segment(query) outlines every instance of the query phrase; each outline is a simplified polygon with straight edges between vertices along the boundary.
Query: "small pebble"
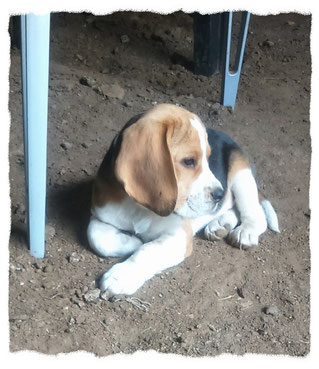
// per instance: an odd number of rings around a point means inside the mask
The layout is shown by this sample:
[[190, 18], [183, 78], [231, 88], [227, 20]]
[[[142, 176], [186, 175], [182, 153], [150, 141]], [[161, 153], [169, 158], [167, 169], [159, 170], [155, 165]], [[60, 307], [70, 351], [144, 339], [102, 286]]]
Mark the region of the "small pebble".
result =
[[273, 305], [270, 306], [265, 308], [265, 314], [269, 315], [276, 316], [279, 314], [279, 310], [277, 306]]
[[182, 333], [177, 333], [176, 341], [179, 343], [184, 343], [185, 341], [184, 337], [183, 337]]
[[109, 74], [110, 73], [110, 69], [109, 68], [105, 68], [101, 70], [100, 73], [105, 74]]
[[263, 43], [263, 46], [272, 47], [275, 45], [274, 42], [267, 39], [267, 41], [266, 39]]
[[61, 170], [57, 173], [62, 176], [66, 173], [66, 169], [65, 168], [61, 168]]
[[221, 329], [217, 328], [212, 324], [208, 324], [208, 328], [212, 331], [215, 332], [219, 332], [220, 330]]
[[81, 309], [82, 308], [86, 305], [85, 304], [83, 301], [75, 301], [74, 303]]
[[55, 286], [54, 282], [45, 280], [45, 281], [42, 282], [41, 287], [46, 290], [53, 289]]
[[70, 263], [75, 263], [79, 262], [81, 258], [77, 253], [73, 252], [69, 257], [68, 259]]
[[110, 295], [108, 291], [107, 290], [105, 291], [100, 292], [100, 297], [101, 299], [106, 301], [110, 299]]
[[33, 265], [36, 270], [38, 270], [42, 268], [40, 264], [38, 262], [34, 262], [36, 263], [33, 263]]
[[210, 105], [209, 108], [210, 106], [213, 110], [217, 110], [221, 108], [221, 107], [220, 103], [216, 102], [217, 103], [210, 104]]
[[85, 173], [86, 175], [90, 176], [91, 174], [91, 173], [90, 169], [85, 168], [81, 168], [81, 171]]
[[82, 55], [78, 54], [76, 54], [76, 58], [81, 61], [85, 60], [84, 59]]
[[86, 302], [94, 302], [100, 297], [100, 293], [101, 291], [97, 288], [95, 289], [89, 290], [83, 297]]
[[130, 40], [128, 36], [126, 35], [122, 35], [120, 38], [122, 43], [128, 43]]
[[94, 78], [87, 76], [82, 76], [79, 81], [81, 83], [79, 84], [85, 85], [91, 87], [95, 86], [96, 84], [96, 82]]
[[125, 90], [120, 86], [116, 83], [114, 84], [103, 84], [97, 88], [96, 92], [106, 97], [111, 98], [116, 98], [121, 100], [124, 98], [125, 94]]
[[83, 294], [84, 294], [89, 291], [89, 290], [88, 286], [83, 286], [83, 288], [81, 290]]
[[16, 163], [22, 165], [24, 164], [24, 155], [17, 155]]
[[52, 272], [53, 269], [51, 265], [47, 265], [43, 267], [43, 271], [44, 273], [48, 273]]
[[243, 291], [243, 289], [241, 288], [237, 288], [237, 293], [240, 298], [245, 298]]
[[62, 142], [60, 146], [64, 149], [67, 150], [71, 148], [72, 148], [73, 144], [72, 146], [72, 143], [66, 142]]
[[74, 325], [75, 323], [75, 319], [72, 315], [69, 319], [69, 323], [67, 324], [71, 325]]

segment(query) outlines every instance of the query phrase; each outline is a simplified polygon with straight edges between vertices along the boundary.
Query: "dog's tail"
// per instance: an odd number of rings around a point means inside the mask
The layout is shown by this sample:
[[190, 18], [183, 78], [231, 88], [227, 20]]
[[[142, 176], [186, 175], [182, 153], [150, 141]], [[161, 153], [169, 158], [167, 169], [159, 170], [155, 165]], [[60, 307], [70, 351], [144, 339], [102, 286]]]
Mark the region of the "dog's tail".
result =
[[266, 218], [268, 228], [275, 232], [280, 233], [279, 226], [278, 218], [276, 212], [273, 207], [269, 200], [267, 200], [259, 191], [259, 199]]

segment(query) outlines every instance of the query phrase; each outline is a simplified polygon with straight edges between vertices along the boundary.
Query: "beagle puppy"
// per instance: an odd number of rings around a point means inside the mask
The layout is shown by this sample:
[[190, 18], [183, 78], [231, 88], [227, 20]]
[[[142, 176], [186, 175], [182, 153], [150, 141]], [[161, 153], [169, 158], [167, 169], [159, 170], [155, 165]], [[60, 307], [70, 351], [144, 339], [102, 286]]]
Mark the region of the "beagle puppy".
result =
[[129, 295], [134, 294], [146, 281], [167, 268], [177, 265], [192, 253], [192, 237], [202, 229], [207, 240], [219, 240], [226, 237], [229, 243], [238, 247], [250, 247], [258, 244], [259, 237], [268, 227], [274, 231], [279, 232], [277, 215], [270, 202], [260, 196], [248, 159], [238, 145], [225, 134], [211, 129], [206, 129], [198, 116], [181, 107], [169, 104], [158, 104], [145, 113], [131, 119], [114, 139], [99, 169], [93, 187], [91, 217], [88, 227], [87, 234], [90, 247], [101, 257], [118, 257], [126, 259], [116, 264], [104, 273], [100, 281], [100, 289], [112, 295], [122, 294]]

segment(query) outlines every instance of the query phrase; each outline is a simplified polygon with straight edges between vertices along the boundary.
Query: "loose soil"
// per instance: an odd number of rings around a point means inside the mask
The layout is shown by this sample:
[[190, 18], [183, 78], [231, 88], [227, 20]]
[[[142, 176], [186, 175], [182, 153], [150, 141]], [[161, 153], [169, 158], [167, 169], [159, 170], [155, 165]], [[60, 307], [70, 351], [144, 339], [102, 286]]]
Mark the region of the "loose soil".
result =
[[[194, 356], [213, 356], [223, 353], [243, 354], [248, 353], [277, 354], [304, 356], [310, 351], [310, 308], [309, 187], [311, 148], [309, 113], [311, 65], [310, 48], [311, 16], [291, 13], [272, 16], [252, 16], [235, 111], [220, 105], [221, 78], [219, 73], [210, 77], [192, 74], [193, 32], [192, 16], [181, 12], [165, 15], [146, 13], [121, 12], [110, 15], [94, 17], [90, 14], [52, 14], [50, 60], [47, 195], [47, 230], [46, 255], [43, 260], [30, 257], [27, 245], [24, 176], [23, 131], [21, 107], [20, 51], [15, 47], [11, 52], [10, 87], [10, 154], [11, 218], [9, 294], [10, 351], [31, 350], [51, 354], [84, 350], [100, 356], [146, 350]], [[231, 135], [244, 149], [255, 163], [259, 187], [272, 202], [278, 213], [282, 233], [276, 234], [269, 230], [261, 236], [259, 246], [248, 250], [234, 248], [224, 242], [209, 242], [195, 237], [193, 253], [185, 262], [160, 274], [147, 283], [133, 297], [104, 300], [94, 293], [101, 274], [118, 260], [100, 258], [89, 250], [86, 238], [86, 227], [89, 219], [91, 182], [113, 137], [132, 116], [160, 102], [170, 102], [183, 106], [199, 115], [208, 127], [214, 127]]]

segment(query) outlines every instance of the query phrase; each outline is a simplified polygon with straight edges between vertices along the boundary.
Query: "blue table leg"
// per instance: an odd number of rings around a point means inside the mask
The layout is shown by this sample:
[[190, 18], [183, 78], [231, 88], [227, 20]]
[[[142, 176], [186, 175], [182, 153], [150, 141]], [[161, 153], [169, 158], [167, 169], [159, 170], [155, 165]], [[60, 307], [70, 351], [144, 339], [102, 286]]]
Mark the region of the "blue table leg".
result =
[[42, 259], [45, 255], [45, 219], [46, 195], [47, 140], [48, 98], [49, 66], [49, 45], [50, 23], [50, 15], [44, 15], [38, 16], [31, 14], [21, 16], [21, 39], [22, 73], [23, 109], [24, 129], [25, 163], [26, 189], [26, 205], [28, 220], [28, 224], [29, 246], [31, 255]]
[[224, 60], [222, 72], [223, 76], [222, 91], [222, 105], [227, 106], [234, 108], [236, 100], [242, 64], [248, 29], [250, 17], [250, 12], [243, 12], [239, 37], [237, 48], [235, 63], [235, 70], [231, 72], [229, 68], [230, 64], [230, 52], [231, 46], [232, 24], [232, 12], [230, 12], [225, 14], [225, 23], [224, 28], [226, 33], [224, 46], [225, 48]]

